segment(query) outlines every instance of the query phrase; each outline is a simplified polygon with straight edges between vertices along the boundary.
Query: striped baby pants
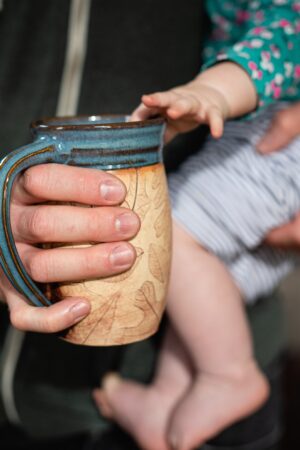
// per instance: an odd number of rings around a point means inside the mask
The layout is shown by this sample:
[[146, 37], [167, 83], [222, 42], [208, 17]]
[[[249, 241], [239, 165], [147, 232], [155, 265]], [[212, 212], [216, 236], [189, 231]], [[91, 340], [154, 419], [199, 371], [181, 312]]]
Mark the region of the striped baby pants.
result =
[[218, 140], [208, 138], [203, 148], [184, 163], [178, 171], [169, 177], [169, 188], [174, 220], [184, 228], [205, 248], [223, 261], [232, 275], [246, 302], [252, 303], [260, 296], [270, 293], [287, 273], [293, 269], [298, 258], [295, 253], [271, 248], [263, 244], [264, 236], [272, 229], [291, 220], [300, 210], [300, 137], [296, 139], [282, 151], [268, 155], [262, 155], [257, 152], [255, 146], [267, 129], [274, 114], [285, 105], [278, 105], [266, 109], [263, 113], [249, 120], [231, 121], [226, 124], [223, 137]]

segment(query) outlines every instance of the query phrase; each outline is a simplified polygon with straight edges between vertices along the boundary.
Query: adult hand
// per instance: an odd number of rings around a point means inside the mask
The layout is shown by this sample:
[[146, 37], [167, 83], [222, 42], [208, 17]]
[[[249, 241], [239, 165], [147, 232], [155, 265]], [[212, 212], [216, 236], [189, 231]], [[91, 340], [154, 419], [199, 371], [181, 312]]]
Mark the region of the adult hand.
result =
[[269, 232], [265, 240], [265, 243], [274, 247], [285, 249], [290, 249], [300, 251], [300, 212], [294, 220], [280, 227], [276, 228]]
[[291, 106], [286, 109], [279, 111], [275, 116], [267, 132], [260, 141], [257, 146], [257, 150], [261, 153], [266, 154], [276, 151], [280, 150], [287, 145], [296, 137], [300, 134], [300, 101]]
[[[132, 245], [126, 241], [130, 239], [138, 232], [140, 224], [139, 219], [133, 212], [119, 206], [125, 198], [126, 188], [117, 178], [100, 170], [72, 167], [54, 164], [47, 164], [30, 168], [20, 175], [13, 188], [11, 202], [11, 219], [12, 229], [19, 255], [29, 275], [37, 282], [49, 282], [86, 279], [117, 274], [130, 268], [135, 260], [135, 251]], [[8, 304], [12, 324], [18, 329], [42, 332], [55, 332], [66, 328], [78, 322], [90, 312], [89, 302], [83, 298], [68, 298], [49, 307], [36, 307], [28, 305], [25, 300], [11, 285], [1, 270], [0, 277], [1, 297]], [[93, 246], [85, 248], [59, 248], [44, 249], [35, 245], [48, 242], [64, 243], [96, 242]], [[72, 202], [96, 206], [91, 208], [79, 206], [52, 204], [44, 204], [49, 201]]]
[[[267, 154], [280, 150], [287, 145], [296, 137], [300, 134], [300, 102], [297, 102], [288, 108], [278, 112], [275, 116], [268, 131], [258, 144], [257, 149], [260, 153]], [[294, 220], [287, 224], [273, 230], [267, 235], [265, 242], [270, 245], [282, 248], [299, 249], [300, 247], [300, 212]]]

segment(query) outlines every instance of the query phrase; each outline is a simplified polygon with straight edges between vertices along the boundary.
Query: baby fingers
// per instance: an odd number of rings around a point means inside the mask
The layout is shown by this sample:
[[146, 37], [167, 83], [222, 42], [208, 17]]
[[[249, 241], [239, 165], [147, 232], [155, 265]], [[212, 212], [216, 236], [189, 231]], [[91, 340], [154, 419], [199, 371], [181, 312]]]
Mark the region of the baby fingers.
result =
[[165, 109], [163, 110], [170, 108], [178, 99], [178, 95], [175, 91], [171, 90], [163, 92], [158, 92], [153, 94], [147, 95], [143, 95], [142, 98], [142, 103], [149, 108], [154, 108]]
[[145, 120], [151, 117], [158, 115], [160, 111], [159, 108], [154, 108], [145, 106], [142, 102], [133, 112], [130, 118], [131, 121], [136, 121]]
[[177, 98], [169, 108], [168, 107], [167, 113], [169, 117], [175, 120], [181, 117], [186, 116], [195, 116], [198, 114], [201, 107], [200, 103], [194, 98], [191, 96], [183, 96], [178, 98]]
[[207, 119], [211, 134], [214, 138], [219, 138], [222, 136], [224, 128], [224, 120], [222, 115], [218, 108], [214, 106], [213, 106], [209, 108], [208, 109], [206, 113]]

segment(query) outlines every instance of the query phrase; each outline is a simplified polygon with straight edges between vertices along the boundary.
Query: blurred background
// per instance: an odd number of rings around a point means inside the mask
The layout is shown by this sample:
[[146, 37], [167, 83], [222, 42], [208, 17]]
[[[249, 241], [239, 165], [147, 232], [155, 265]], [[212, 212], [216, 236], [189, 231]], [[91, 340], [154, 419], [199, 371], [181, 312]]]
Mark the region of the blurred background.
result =
[[287, 277], [281, 285], [279, 290], [282, 298], [283, 308], [286, 319], [287, 350], [285, 355], [283, 367], [283, 377], [282, 384], [284, 404], [285, 422], [285, 426], [284, 437], [282, 445], [282, 450], [288, 449], [289, 450], [295, 449], [300, 447], [300, 435], [299, 431], [300, 411], [300, 300], [300, 269], [297, 269], [294, 273]]

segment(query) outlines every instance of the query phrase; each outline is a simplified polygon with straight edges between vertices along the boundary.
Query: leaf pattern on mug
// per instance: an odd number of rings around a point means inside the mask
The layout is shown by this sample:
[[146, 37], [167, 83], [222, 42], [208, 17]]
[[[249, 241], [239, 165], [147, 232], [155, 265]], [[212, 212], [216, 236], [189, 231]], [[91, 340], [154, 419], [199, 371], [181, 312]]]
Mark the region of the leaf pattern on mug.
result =
[[133, 266], [127, 271], [121, 274], [106, 278], [103, 278], [102, 281], [108, 283], [115, 283], [123, 281], [132, 275], [132, 274], [138, 266], [141, 260], [142, 255], [144, 254], [144, 250], [143, 249], [139, 247], [135, 247], [136, 253], [137, 255], [136, 260]]
[[150, 209], [151, 205], [151, 202], [149, 197], [147, 193], [147, 189], [146, 186], [147, 180], [145, 175], [139, 183], [137, 196], [135, 208], [135, 212], [139, 215], [140, 219], [143, 220]]
[[[92, 304], [92, 313], [74, 327], [74, 336], [71, 329], [66, 338], [77, 343], [92, 345], [101, 343], [101, 345], [122, 344], [143, 339], [152, 334], [158, 327], [164, 305], [166, 285], [169, 270], [165, 266], [165, 261], [169, 262], [169, 255], [166, 250], [170, 245], [170, 238], [167, 229], [170, 222], [170, 212], [165, 191], [166, 187], [163, 167], [156, 165], [149, 168], [128, 169], [112, 172], [123, 181], [127, 188], [126, 200], [121, 206], [130, 208], [138, 214], [142, 221], [147, 220], [142, 225], [142, 233], [138, 234], [132, 244], [136, 243], [137, 258], [134, 265], [129, 271], [105, 279], [84, 281], [81, 286], [86, 295], [90, 295], [90, 300]], [[76, 283], [67, 282], [66, 289], [70, 286], [75, 294], [76, 288]], [[144, 235], [147, 235], [147, 243], [143, 244]]]
[[158, 303], [156, 299], [156, 294], [154, 285], [152, 281], [147, 281], [142, 284], [142, 286], [136, 291], [135, 296], [134, 307], [138, 309], [142, 314], [140, 322], [134, 326], [130, 327], [124, 327], [122, 334], [122, 339], [134, 338], [138, 338], [142, 339], [148, 336], [154, 332], [159, 323], [161, 315], [161, 307], [156, 312], [156, 306]]
[[169, 210], [168, 206], [166, 202], [164, 202], [162, 209], [156, 219], [154, 223], [154, 226], [156, 237], [159, 238], [164, 234], [162, 233], [167, 232], [166, 227], [168, 223], [169, 215]]
[[134, 205], [136, 200], [137, 190], [137, 186], [138, 170], [136, 169], [130, 169], [125, 172], [124, 170], [124, 174], [121, 179], [121, 180], [125, 185], [127, 190], [127, 194], [125, 199], [121, 206], [124, 207], [131, 209], [131, 210], [134, 209]]
[[116, 315], [117, 307], [117, 303], [121, 296], [121, 292], [117, 292], [112, 295], [106, 300], [103, 296], [98, 295], [98, 300], [102, 303], [100, 307], [96, 308], [90, 315], [79, 324], [77, 326], [82, 324], [82, 326], [85, 330], [86, 326], [89, 331], [82, 342], [82, 344], [86, 343], [91, 335], [95, 332], [96, 328], [98, 328], [101, 324], [101, 333], [99, 334], [106, 336], [111, 332]]
[[157, 302], [155, 288], [153, 282], [149, 281], [145, 281], [141, 287], [136, 293], [134, 306], [138, 308], [143, 311], [145, 315], [151, 314], [151, 313], [155, 315], [159, 321], [158, 313], [156, 311], [155, 307]]
[[163, 283], [165, 279], [161, 263], [161, 252], [164, 250], [159, 246], [154, 244], [150, 244], [149, 249], [149, 267], [150, 271], [154, 278], [158, 280]]
[[155, 170], [152, 177], [152, 181], [151, 186], [153, 190], [156, 190], [158, 187], [161, 181], [160, 179], [160, 175], [157, 170]]
[[154, 208], [156, 209], [160, 208], [165, 200], [166, 190], [165, 191], [165, 186], [164, 184], [160, 182], [156, 193], [153, 200]]

